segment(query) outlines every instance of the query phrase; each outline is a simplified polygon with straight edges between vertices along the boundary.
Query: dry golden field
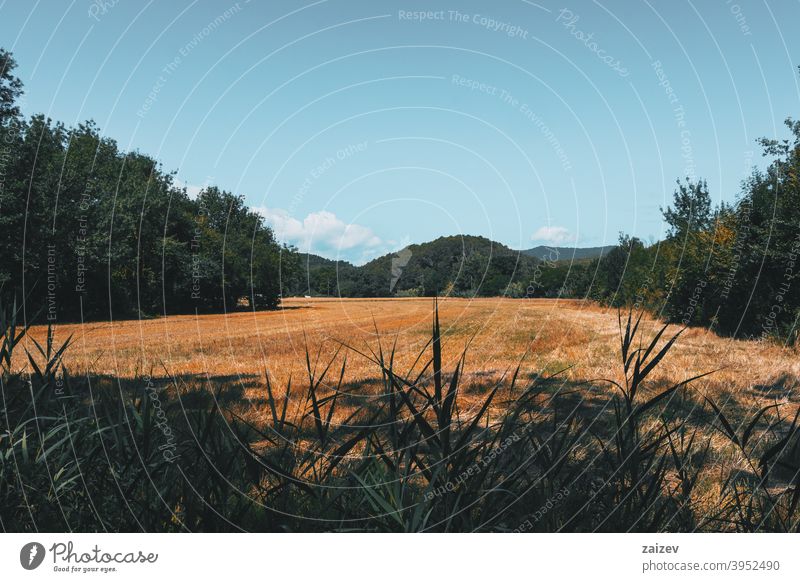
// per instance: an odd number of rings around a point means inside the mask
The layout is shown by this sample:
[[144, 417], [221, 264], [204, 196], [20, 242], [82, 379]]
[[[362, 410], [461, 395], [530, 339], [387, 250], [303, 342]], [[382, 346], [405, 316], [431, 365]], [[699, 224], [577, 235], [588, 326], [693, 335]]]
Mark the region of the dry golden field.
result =
[[[344, 343], [339, 362], [347, 354], [345, 385], [365, 384], [377, 377], [376, 365], [349, 348], [366, 353], [377, 349], [379, 340], [387, 352], [396, 340], [395, 368], [405, 372], [430, 339], [433, 302], [429, 299], [293, 299], [284, 300], [282, 310], [267, 312], [239, 312], [221, 315], [181, 316], [134, 321], [64, 325], [56, 329], [56, 344], [72, 334], [73, 346], [66, 352], [65, 363], [73, 375], [87, 374], [130, 379], [146, 374], [155, 378], [167, 376], [199, 380], [207, 385], [223, 384], [237, 387], [245, 400], [262, 397], [266, 369], [280, 392], [291, 375], [297, 383], [306, 379], [306, 345], [314, 361], [319, 354], [320, 370]], [[617, 311], [574, 300], [521, 300], [489, 298], [485, 299], [446, 299], [439, 301], [446, 371], [453, 369], [463, 349], [470, 343], [465, 370], [473, 385], [490, 383], [522, 362], [523, 374], [553, 373], [568, 367], [562, 377], [570, 383], [605, 378], [621, 379]], [[704, 329], [688, 329], [654, 373], [653, 388], [705, 372], [718, 371], [694, 384], [691, 390], [698, 395], [709, 394], [722, 403], [746, 411], [792, 394], [800, 374], [800, 360], [796, 351], [765, 343], [720, 338]], [[644, 336], [651, 336], [661, 324], [647, 318]], [[31, 335], [41, 341], [46, 330], [40, 327], [32, 330]], [[330, 378], [338, 380], [340, 362]]]
[[[367, 357], [381, 346], [387, 358], [394, 345], [394, 371], [403, 375], [412, 367], [418, 371], [430, 357], [430, 349], [414, 364], [430, 340], [434, 305], [431, 299], [288, 299], [280, 310], [57, 326], [54, 338], [57, 346], [72, 334], [73, 342], [63, 359], [72, 376], [83, 376], [94, 392], [110, 390], [141, 397], [145, 385], [167, 390], [189, 409], [207, 403], [213, 390], [228, 418], [241, 417], [254, 426], [268, 426], [271, 418], [265, 378], [269, 374], [277, 407], [285, 407], [292, 422], [305, 414], [308, 380], [306, 353], [317, 378], [330, 361], [335, 361], [318, 394], [324, 398], [338, 389], [343, 393], [332, 419], [334, 425], [355, 428], [380, 395], [381, 369]], [[458, 417], [464, 419], [475, 415], [490, 388], [519, 365], [521, 384], [539, 375], [558, 375], [546, 385], [566, 398], [542, 400], [541, 411], [558, 413], [558, 407], [579, 400], [583, 425], [613, 429], [611, 398], [615, 389], [604, 378], [624, 383], [620, 354], [620, 333], [617, 311], [575, 300], [519, 300], [490, 298], [473, 300], [444, 298], [439, 304], [445, 374], [454, 370], [464, 349], [468, 346], [465, 368], [458, 389]], [[687, 378], [714, 371], [672, 396], [662, 412], [648, 417], [642, 428], [659, 430], [667, 419], [687, 422], [710, 452], [696, 490], [697, 507], [712, 510], [723, 496], [723, 483], [732, 470], [746, 475], [753, 465], [715, 426], [704, 396], [714, 401], [739, 432], [764, 406], [781, 403], [761, 419], [766, 423], [787, 423], [798, 409], [797, 388], [800, 364], [797, 351], [768, 343], [723, 339], [703, 329], [688, 329], [654, 370], [641, 390], [647, 398]], [[638, 338], [647, 343], [663, 324], [645, 316]], [[498, 397], [487, 411], [487, 421], [502, 417], [510, 402]], [[41, 342], [46, 336], [46, 328], [32, 328], [30, 336]], [[672, 325], [663, 336], [660, 345], [680, 329]], [[589, 448], [578, 448], [576, 458], [589, 458]], [[350, 454], [361, 454], [362, 442]], [[339, 378], [346, 357], [346, 366], [341, 384]], [[667, 477], [677, 488], [675, 473]], [[291, 376], [291, 393], [287, 396], [286, 387]]]

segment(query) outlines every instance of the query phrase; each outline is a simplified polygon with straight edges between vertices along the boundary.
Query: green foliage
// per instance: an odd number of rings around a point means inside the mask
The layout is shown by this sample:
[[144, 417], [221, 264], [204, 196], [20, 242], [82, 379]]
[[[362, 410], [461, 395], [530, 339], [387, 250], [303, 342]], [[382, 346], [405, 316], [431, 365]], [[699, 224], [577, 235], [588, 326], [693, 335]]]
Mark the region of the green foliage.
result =
[[771, 339], [790, 345], [797, 345], [800, 313], [800, 286], [798, 282], [800, 243], [797, 226], [800, 222], [800, 122], [786, 121], [792, 137], [784, 141], [761, 140], [765, 155], [773, 158], [766, 171], [755, 171], [744, 183], [736, 205], [721, 204], [712, 209], [706, 182], [678, 182], [673, 204], [662, 212], [670, 229], [666, 239], [649, 246], [636, 239], [621, 234], [618, 246], [599, 259], [576, 265], [560, 263], [544, 268], [539, 295], [589, 298], [614, 306], [644, 307], [672, 322], [709, 327], [718, 333], [747, 338]]
[[17, 65], [13, 55], [0, 47], [0, 125], [5, 126], [8, 121], [19, 115], [19, 109], [16, 103], [17, 99], [22, 95], [22, 83], [19, 78], [12, 74]]
[[670, 227], [669, 238], [681, 240], [688, 236], [692, 233], [707, 230], [710, 224], [711, 216], [711, 200], [707, 185], [704, 181], [693, 182], [687, 178], [685, 182], [677, 181], [678, 187], [674, 194], [674, 205], [661, 210], [665, 220]]
[[[282, 249], [261, 217], [244, 205], [243, 198], [214, 187], [207, 187], [193, 200], [153, 158], [139, 152], [122, 152], [115, 141], [103, 136], [92, 121], [70, 128], [37, 114], [27, 120], [18, 119], [15, 101], [22, 86], [11, 74], [15, 63], [8, 53], [1, 52], [0, 100], [3, 182], [0, 191], [0, 293], [8, 301], [25, 291], [25, 303], [32, 312], [42, 308], [42, 318], [48, 321], [141, 316], [211, 310], [234, 309], [243, 304], [259, 308], [276, 307], [281, 293], [281, 258], [291, 255], [291, 249]], [[283, 267], [286, 271], [293, 262], [287, 261]]]

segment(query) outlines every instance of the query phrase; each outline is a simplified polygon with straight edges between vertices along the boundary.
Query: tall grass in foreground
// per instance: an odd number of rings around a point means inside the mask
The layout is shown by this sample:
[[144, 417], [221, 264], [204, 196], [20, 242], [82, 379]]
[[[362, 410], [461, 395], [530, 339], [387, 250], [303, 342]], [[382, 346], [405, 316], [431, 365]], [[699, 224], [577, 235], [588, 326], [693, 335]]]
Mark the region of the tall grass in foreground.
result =
[[[98, 377], [71, 378], [61, 360], [69, 342], [56, 346], [50, 332], [44, 347], [32, 340], [33, 352], [26, 353], [29, 371], [15, 372], [10, 362], [26, 331], [16, 326], [16, 307], [0, 310], [0, 397], [0, 526], [7, 531], [640, 531], [798, 531], [798, 416], [784, 417], [778, 404], [769, 404], [747, 419], [729, 419], [715, 402], [694, 393], [694, 377], [657, 389], [647, 380], [681, 335], [663, 339], [666, 325], [646, 342], [637, 317], [620, 318], [620, 379], [573, 383], [559, 375], [526, 377], [517, 366], [483, 392], [477, 405], [464, 407], [464, 393], [477, 389], [465, 371], [466, 349], [452, 370], [444, 371], [438, 309], [434, 309], [431, 338], [409, 371], [395, 368], [396, 346], [377, 345], [364, 351], [344, 344], [329, 362], [306, 354], [307, 378], [301, 388], [291, 383], [279, 392], [265, 373], [263, 423], [244, 418], [227, 406], [223, 388], [212, 391], [166, 375], [167, 388], [157, 389], [149, 376], [97, 389]], [[371, 359], [380, 390], [344, 384], [347, 356]], [[726, 439], [708, 437], [709, 424]]]

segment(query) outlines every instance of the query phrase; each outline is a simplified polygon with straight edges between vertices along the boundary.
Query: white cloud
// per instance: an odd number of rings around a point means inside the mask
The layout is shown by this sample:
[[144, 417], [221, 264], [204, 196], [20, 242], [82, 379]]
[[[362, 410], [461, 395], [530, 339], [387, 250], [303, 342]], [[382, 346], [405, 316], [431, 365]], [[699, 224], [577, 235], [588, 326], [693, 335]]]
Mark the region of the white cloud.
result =
[[560, 226], [543, 226], [536, 230], [531, 237], [531, 240], [536, 241], [541, 241], [553, 244], [571, 243], [575, 241], [575, 237], [570, 232], [567, 228]]
[[259, 207], [254, 210], [262, 215], [273, 229], [278, 240], [296, 245], [302, 252], [325, 253], [359, 250], [363, 252], [382, 245], [383, 241], [368, 227], [356, 224], [347, 224], [330, 211], [319, 211], [308, 214], [302, 221], [289, 215], [287, 210]]
[[192, 184], [187, 181], [183, 181], [182, 185], [186, 190], [188, 197], [193, 200], [196, 200], [200, 192], [206, 188], [210, 185], [210, 179], [214, 178], [210, 177], [201, 185]]

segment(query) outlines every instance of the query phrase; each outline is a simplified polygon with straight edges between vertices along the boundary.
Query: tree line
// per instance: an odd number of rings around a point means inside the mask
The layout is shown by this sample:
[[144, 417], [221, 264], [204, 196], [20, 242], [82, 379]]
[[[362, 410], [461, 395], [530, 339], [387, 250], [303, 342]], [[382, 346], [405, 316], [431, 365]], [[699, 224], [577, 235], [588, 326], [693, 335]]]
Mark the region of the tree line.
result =
[[637, 238], [621, 234], [618, 246], [595, 260], [567, 261], [557, 253], [538, 260], [481, 237], [445, 237], [381, 257], [361, 267], [298, 253], [294, 248], [280, 244], [263, 218], [245, 205], [243, 197], [209, 185], [193, 199], [154, 158], [139, 152], [123, 152], [90, 121], [71, 128], [38, 114], [24, 120], [18, 104], [24, 86], [14, 74], [16, 64], [11, 54], [0, 48], [0, 301], [24, 303], [27, 317], [51, 321], [100, 319], [250, 308], [274, 308], [284, 294], [359, 297], [434, 295], [585, 298], [613, 306], [643, 308], [678, 324], [707, 326], [721, 334], [797, 343], [800, 311], [800, 282], [796, 282], [800, 249], [800, 122], [786, 120], [791, 139], [759, 141], [770, 162], [765, 170], [753, 170], [734, 203], [713, 205], [707, 184], [701, 180], [679, 180], [672, 204], [662, 210], [668, 229], [665, 239], [649, 245]]
[[614, 306], [629, 306], [645, 308], [677, 324], [706, 326], [721, 334], [754, 339], [774, 339], [790, 345], [797, 345], [800, 310], [800, 177], [800, 121], [786, 120], [792, 138], [784, 140], [759, 139], [764, 153], [770, 160], [765, 171], [755, 169], [744, 182], [735, 203], [713, 205], [706, 181], [678, 181], [673, 203], [661, 212], [669, 228], [665, 239], [649, 246], [637, 238], [621, 234], [618, 246], [602, 258], [577, 264], [554, 263], [535, 284], [537, 295], [589, 298]]
[[276, 307], [281, 295], [281, 270], [293, 264], [294, 250], [280, 245], [262, 217], [247, 207], [242, 197], [210, 185], [193, 198], [151, 156], [138, 152], [123, 152], [90, 121], [71, 128], [38, 114], [24, 120], [17, 105], [24, 89], [14, 73], [16, 64], [11, 54], [0, 49], [0, 293], [2, 300], [26, 305], [27, 316], [42, 321], [85, 320], [234, 309], [243, 305], [259, 308]]

